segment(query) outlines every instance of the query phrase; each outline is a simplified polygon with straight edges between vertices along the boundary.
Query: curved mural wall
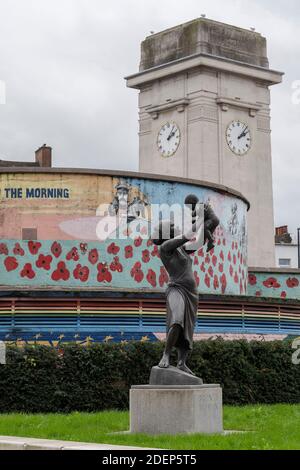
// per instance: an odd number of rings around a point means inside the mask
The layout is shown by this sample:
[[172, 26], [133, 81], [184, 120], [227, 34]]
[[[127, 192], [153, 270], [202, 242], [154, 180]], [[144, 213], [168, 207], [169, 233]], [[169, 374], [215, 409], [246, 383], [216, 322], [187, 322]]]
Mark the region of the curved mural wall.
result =
[[248, 295], [264, 298], [279, 298], [284, 300], [295, 299], [300, 300], [300, 270], [284, 269], [258, 269], [250, 271], [248, 275]]
[[0, 285], [5, 286], [80, 288], [91, 288], [121, 290], [164, 290], [169, 278], [161, 263], [158, 250], [149, 238], [153, 205], [164, 204], [183, 208], [186, 195], [193, 193], [204, 203], [209, 203], [220, 221], [215, 233], [215, 248], [207, 254], [205, 245], [193, 255], [194, 274], [200, 292], [233, 295], [246, 293], [248, 276], [247, 267], [247, 201], [237, 194], [228, 190], [184, 181], [161, 180], [136, 174], [113, 174], [109, 172], [79, 172], [67, 170], [29, 171], [18, 172], [14, 171], [0, 173], [1, 204], [0, 209]]

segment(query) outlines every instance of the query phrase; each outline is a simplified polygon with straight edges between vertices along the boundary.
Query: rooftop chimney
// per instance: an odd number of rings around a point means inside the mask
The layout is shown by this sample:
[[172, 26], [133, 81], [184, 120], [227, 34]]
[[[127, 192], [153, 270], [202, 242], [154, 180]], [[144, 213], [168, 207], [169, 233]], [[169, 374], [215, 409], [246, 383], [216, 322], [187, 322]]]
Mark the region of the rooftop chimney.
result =
[[279, 227], [276, 227], [275, 232], [275, 243], [282, 243], [291, 244], [292, 242], [292, 238], [288, 230], [288, 226], [283, 226]]
[[47, 167], [51, 168], [52, 166], [52, 149], [51, 147], [44, 144], [43, 146], [38, 149], [35, 153], [36, 161], [40, 167]]
[[288, 226], [282, 226], [280, 227], [276, 227], [275, 232], [276, 230], [276, 235], [279, 236], [283, 235], [288, 233]]

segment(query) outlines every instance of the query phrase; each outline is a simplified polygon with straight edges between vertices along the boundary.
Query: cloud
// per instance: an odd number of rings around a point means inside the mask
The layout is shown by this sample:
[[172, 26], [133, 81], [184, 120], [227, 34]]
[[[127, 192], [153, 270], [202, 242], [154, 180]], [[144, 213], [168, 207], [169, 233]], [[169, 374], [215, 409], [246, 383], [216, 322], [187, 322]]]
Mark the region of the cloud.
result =
[[108, 2], [96, 0], [0, 0], [0, 80], [5, 80], [7, 89], [7, 105], [0, 105], [0, 158], [29, 160], [38, 146], [44, 143], [52, 145], [54, 149], [54, 165], [59, 166], [88, 167], [138, 170], [138, 135], [137, 92], [126, 88], [123, 77], [138, 70], [140, 43], [151, 30], [158, 31], [195, 18], [205, 13], [209, 18], [248, 28], [253, 27], [267, 37], [270, 63], [271, 67], [287, 72], [283, 84], [272, 88], [272, 136], [275, 214], [277, 224], [288, 223], [294, 230], [297, 224], [295, 213], [300, 195], [298, 175], [300, 171], [299, 148], [299, 125], [300, 107], [291, 103], [291, 85], [294, 80], [300, 79], [297, 61], [300, 44], [299, 27], [300, 7], [297, 1], [245, 0], [227, 0], [226, 4], [218, 0], [187, 0], [177, 3], [172, 0], [157, 1], [139, 0], [112, 0]]

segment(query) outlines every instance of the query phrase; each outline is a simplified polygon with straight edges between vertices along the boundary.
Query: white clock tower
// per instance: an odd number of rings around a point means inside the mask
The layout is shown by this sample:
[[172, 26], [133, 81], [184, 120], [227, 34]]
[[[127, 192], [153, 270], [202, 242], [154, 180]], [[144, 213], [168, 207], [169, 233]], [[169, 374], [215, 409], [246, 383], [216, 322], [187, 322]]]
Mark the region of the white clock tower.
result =
[[275, 266], [271, 146], [270, 113], [270, 85], [281, 83], [283, 73], [269, 69], [266, 48], [266, 39], [258, 33], [206, 19], [200, 18], [148, 37], [142, 42], [140, 72], [127, 77], [127, 86], [140, 90], [139, 97], [140, 142], [139, 165], [140, 172], [177, 176], [224, 185], [241, 192], [252, 203], [248, 219], [249, 249], [249, 267], [271, 267]]

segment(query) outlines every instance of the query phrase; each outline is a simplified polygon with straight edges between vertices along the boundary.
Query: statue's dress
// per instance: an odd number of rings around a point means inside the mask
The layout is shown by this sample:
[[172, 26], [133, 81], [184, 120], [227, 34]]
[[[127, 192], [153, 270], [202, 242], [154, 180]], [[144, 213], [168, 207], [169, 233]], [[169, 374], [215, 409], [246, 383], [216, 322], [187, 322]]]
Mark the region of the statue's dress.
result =
[[180, 325], [182, 328], [182, 332], [175, 347], [180, 347], [191, 350], [193, 343], [193, 335], [197, 317], [198, 303], [199, 298], [197, 288], [192, 269], [192, 259], [182, 247], [177, 248], [172, 252], [165, 250], [163, 243], [160, 249], [161, 260], [167, 271], [170, 277], [170, 281], [166, 293], [167, 315], [167, 333], [173, 325]]

